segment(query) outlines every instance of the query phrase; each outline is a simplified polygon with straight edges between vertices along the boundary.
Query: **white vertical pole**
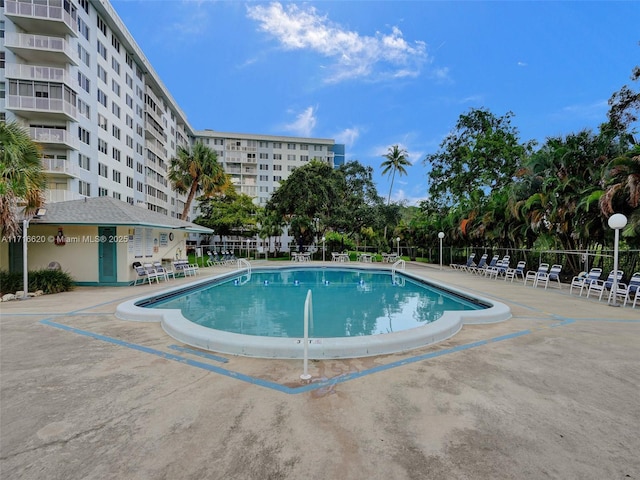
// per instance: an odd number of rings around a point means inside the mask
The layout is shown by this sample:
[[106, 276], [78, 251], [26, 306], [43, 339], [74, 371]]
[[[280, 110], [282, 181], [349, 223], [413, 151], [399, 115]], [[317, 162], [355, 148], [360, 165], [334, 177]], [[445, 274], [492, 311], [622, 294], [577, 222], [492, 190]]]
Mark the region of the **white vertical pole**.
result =
[[23, 223], [22, 235], [23, 247], [23, 289], [24, 291], [23, 296], [23, 300], [26, 300], [28, 297], [28, 257], [27, 259], [28, 251], [28, 232], [29, 220], [24, 218]]
[[618, 277], [618, 257], [619, 235], [619, 230], [617, 227], [614, 231], [614, 276], [612, 285], [613, 299], [613, 303], [610, 304], [615, 307], [619, 306], [617, 303]]
[[312, 293], [309, 289], [305, 300], [304, 313], [304, 339], [303, 337], [304, 346], [303, 374], [299, 377], [303, 380], [308, 380], [312, 377], [308, 372], [308, 356], [309, 334], [309, 325], [310, 317], [312, 317]]

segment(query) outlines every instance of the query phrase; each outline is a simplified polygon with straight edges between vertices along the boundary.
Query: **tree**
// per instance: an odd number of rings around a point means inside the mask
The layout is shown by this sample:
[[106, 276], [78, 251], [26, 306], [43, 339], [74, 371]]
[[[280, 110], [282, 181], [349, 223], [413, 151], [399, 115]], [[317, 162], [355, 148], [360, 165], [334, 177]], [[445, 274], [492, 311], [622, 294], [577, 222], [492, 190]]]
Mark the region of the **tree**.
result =
[[382, 175], [387, 175], [391, 171], [391, 183], [387, 203], [389, 206], [395, 175], [397, 171], [399, 175], [407, 175], [406, 167], [412, 165], [410, 161], [406, 158], [407, 152], [405, 149], [401, 149], [398, 145], [394, 145], [388, 149], [388, 153], [382, 156], [387, 159], [381, 163]]
[[253, 203], [252, 198], [245, 194], [237, 194], [234, 190], [230, 190], [224, 195], [217, 195], [210, 197], [202, 197], [199, 204], [201, 215], [193, 222], [213, 229], [216, 234], [221, 236], [234, 235], [249, 237], [253, 236], [258, 232], [257, 221], [257, 216], [260, 210], [258, 206]]
[[218, 162], [216, 153], [201, 142], [197, 142], [191, 147], [178, 146], [176, 157], [171, 159], [168, 178], [177, 192], [183, 194], [188, 193], [181, 219], [186, 220], [193, 200], [200, 191], [207, 197], [219, 192], [232, 188], [230, 180]]
[[469, 113], [460, 116], [455, 128], [441, 143], [439, 152], [427, 155], [424, 160], [424, 164], [431, 167], [429, 175], [429, 194], [443, 203], [451, 205], [462, 199], [469, 199], [474, 191], [483, 195], [487, 195], [492, 189], [498, 189], [511, 182], [518, 167], [534, 146], [534, 142], [519, 143], [518, 130], [511, 125], [512, 112], [498, 118], [486, 109], [472, 109]]
[[302, 235], [305, 242], [311, 242], [313, 234], [314, 219], [318, 219], [323, 225], [327, 225], [333, 211], [336, 207], [336, 199], [341, 198], [341, 193], [344, 189], [344, 177], [327, 164], [317, 160], [313, 160], [307, 164], [294, 170], [288, 178], [282, 181], [279, 187], [273, 194], [265, 207], [266, 216], [275, 216], [291, 226], [292, 233], [297, 238]]
[[20, 227], [17, 215], [18, 205], [24, 204], [24, 216], [29, 216], [44, 203], [43, 193], [46, 188], [46, 177], [43, 171], [39, 146], [32, 141], [27, 131], [15, 122], [0, 122], [0, 218], [3, 236], [14, 237], [19, 231]]
[[[638, 121], [638, 113], [640, 110], [640, 92], [635, 92], [625, 84], [620, 91], [614, 93], [610, 98], [608, 102], [610, 109], [608, 113], [609, 124], [611, 128], [620, 132], [636, 133], [633, 131], [629, 131], [634, 123]], [[632, 71], [631, 80], [637, 82], [640, 78], [640, 66], [635, 66]]]

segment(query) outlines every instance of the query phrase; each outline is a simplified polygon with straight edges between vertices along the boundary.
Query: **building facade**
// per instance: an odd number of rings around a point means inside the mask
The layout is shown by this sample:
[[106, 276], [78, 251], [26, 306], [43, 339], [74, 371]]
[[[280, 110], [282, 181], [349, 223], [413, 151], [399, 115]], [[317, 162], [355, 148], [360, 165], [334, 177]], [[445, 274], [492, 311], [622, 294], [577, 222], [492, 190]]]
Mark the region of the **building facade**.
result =
[[[97, 196], [109, 196], [175, 218], [180, 217], [184, 207], [184, 197], [173, 190], [167, 178], [169, 164], [178, 147], [202, 141], [216, 151], [225, 171], [230, 174], [238, 191], [254, 198], [256, 203], [264, 205], [281, 180], [286, 179], [293, 169], [315, 158], [335, 166], [344, 163], [344, 146], [327, 139], [195, 131], [111, 5], [107, 0], [0, 0], [0, 120], [17, 121], [29, 129], [32, 138], [42, 146], [42, 162], [48, 178], [47, 203]], [[195, 218], [195, 211], [185, 221]]]

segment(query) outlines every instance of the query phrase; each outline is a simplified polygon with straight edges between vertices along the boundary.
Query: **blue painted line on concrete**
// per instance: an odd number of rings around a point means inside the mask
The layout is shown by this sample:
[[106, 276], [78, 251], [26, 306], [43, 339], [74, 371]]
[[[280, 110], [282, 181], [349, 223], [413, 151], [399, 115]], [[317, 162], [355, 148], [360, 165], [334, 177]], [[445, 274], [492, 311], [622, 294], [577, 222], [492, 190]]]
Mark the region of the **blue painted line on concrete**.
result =
[[209, 353], [196, 350], [190, 348], [177, 345], [170, 345], [169, 348], [180, 352], [194, 355], [213, 360], [222, 363], [228, 363], [228, 359], [220, 356]]
[[79, 329], [45, 319], [40, 321], [41, 324], [64, 330], [73, 333], [150, 354], [209, 371], [225, 376], [288, 394], [299, 394], [335, 385], [376, 373], [449, 354], [471, 349], [485, 345], [515, 338], [529, 334], [532, 330], [524, 330], [501, 336], [457, 346], [412, 357], [358, 372], [349, 373], [330, 379], [317, 381], [298, 387], [290, 387], [231, 371], [227, 369], [193, 360], [174, 354], [95, 333]]

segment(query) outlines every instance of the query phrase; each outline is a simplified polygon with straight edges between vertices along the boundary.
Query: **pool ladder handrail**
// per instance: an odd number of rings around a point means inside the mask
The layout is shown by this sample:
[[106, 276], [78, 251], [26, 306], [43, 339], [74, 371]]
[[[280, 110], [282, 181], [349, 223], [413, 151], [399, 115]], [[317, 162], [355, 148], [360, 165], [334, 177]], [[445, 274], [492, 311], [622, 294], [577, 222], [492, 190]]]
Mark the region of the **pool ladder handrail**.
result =
[[247, 270], [246, 277], [243, 281], [242, 279], [244, 275], [240, 277], [239, 285], [243, 285], [249, 282], [251, 278], [251, 272], [252, 274], [251, 266], [250, 262], [243, 258], [238, 258], [237, 261], [237, 267], [239, 270], [243, 268], [244, 265]]
[[402, 279], [402, 283], [396, 279], [397, 275], [396, 272], [399, 268], [400, 269], [404, 271], [406, 267], [406, 263], [404, 259], [399, 259], [393, 264], [392, 269], [392, 281], [394, 285], [397, 284], [403, 286], [404, 286], [404, 279]]
[[238, 258], [237, 261], [237, 269], [242, 269], [244, 265], [245, 267], [248, 271], [248, 274], [251, 275], [251, 266], [250, 262], [243, 258]]

